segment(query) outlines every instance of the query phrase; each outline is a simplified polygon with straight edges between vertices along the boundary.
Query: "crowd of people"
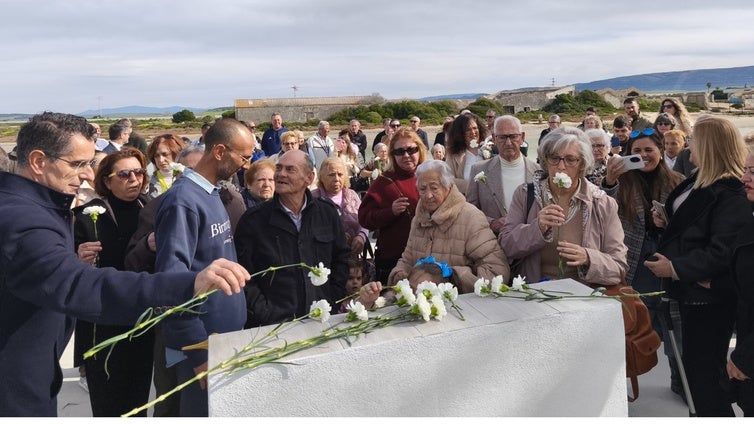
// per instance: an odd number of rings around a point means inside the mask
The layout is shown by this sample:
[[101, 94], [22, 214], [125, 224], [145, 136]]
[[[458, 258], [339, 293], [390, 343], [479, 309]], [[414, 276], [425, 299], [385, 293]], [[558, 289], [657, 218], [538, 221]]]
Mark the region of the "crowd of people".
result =
[[[501, 275], [509, 282], [519, 273], [531, 283], [567, 277], [592, 287], [628, 284], [641, 293], [667, 290], [672, 301], [645, 298], [655, 329], [665, 342], [671, 370], [670, 389], [686, 399], [678, 371], [682, 366], [699, 416], [733, 416], [731, 402], [737, 402], [747, 416], [754, 415], [754, 312], [754, 291], [750, 286], [750, 255], [754, 245], [754, 134], [745, 139], [727, 119], [706, 115], [692, 123], [681, 101], [665, 98], [654, 122], [642, 114], [635, 97], [624, 101], [625, 114], [605, 124], [592, 108], [577, 129], [553, 114], [539, 137], [536, 160], [529, 159], [526, 134], [518, 117], [487, 111], [486, 120], [466, 110], [446, 119], [432, 146], [416, 115], [405, 125], [390, 117], [370, 146], [358, 120], [353, 120], [332, 139], [328, 121], [321, 121], [312, 136], [285, 127], [281, 113], [272, 114], [269, 129], [259, 138], [254, 123], [225, 118], [203, 128], [201, 137], [193, 141], [165, 133], [146, 143], [128, 144], [134, 128], [126, 121], [109, 126], [109, 141], [99, 138], [99, 126], [74, 116], [47, 112], [33, 117], [19, 132], [12, 172], [0, 173], [0, 192], [9, 199], [0, 206], [4, 226], [0, 278], [4, 295], [0, 307], [0, 372], [0, 415], [54, 415], [60, 372], [57, 361], [75, 325], [75, 358], [95, 416], [118, 416], [146, 403], [153, 380], [158, 396], [207, 368], [207, 350], [200, 347], [210, 334], [279, 323], [307, 315], [310, 303], [324, 298], [334, 305], [351, 294], [370, 308], [379, 294], [404, 278], [414, 286], [426, 277], [451, 282], [462, 293], [473, 292], [475, 280]], [[84, 350], [129, 328], [145, 308], [175, 305], [211, 287], [221, 288], [227, 295], [210, 297], [200, 308], [201, 313], [173, 317], [145, 335], [117, 345], [111, 354], [82, 359]], [[155, 408], [154, 416], [207, 416], [206, 381], [201, 380]], [[311, 285], [305, 268], [285, 266], [299, 263], [322, 264], [332, 271], [323, 285]], [[682, 357], [670, 350], [664, 308], [669, 307]], [[728, 359], [728, 343], [736, 330], [737, 347]]]

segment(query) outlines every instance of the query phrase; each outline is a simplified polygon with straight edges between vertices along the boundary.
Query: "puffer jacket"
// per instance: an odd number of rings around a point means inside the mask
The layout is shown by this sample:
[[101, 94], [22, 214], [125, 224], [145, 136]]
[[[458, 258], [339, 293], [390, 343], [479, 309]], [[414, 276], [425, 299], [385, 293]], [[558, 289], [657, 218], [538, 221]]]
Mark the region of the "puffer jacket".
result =
[[510, 271], [507, 259], [500, 248], [483, 212], [467, 202], [457, 187], [453, 185], [447, 197], [437, 210], [432, 215], [424, 208], [420, 199], [417, 207], [416, 214], [412, 221], [407, 245], [400, 260], [389, 276], [389, 281], [392, 285], [400, 278], [406, 277], [419, 259], [432, 255], [439, 261], [446, 262], [453, 270], [452, 283], [458, 287], [460, 293], [474, 292], [474, 282], [481, 277], [489, 279], [502, 274], [507, 280]]

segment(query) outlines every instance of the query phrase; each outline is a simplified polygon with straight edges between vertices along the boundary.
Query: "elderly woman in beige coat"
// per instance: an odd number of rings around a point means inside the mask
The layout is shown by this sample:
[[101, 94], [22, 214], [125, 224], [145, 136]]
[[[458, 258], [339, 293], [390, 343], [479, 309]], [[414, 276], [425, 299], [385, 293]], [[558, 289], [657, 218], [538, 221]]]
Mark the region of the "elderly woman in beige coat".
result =
[[545, 167], [535, 174], [533, 186], [534, 200], [530, 210], [526, 209], [528, 185], [524, 184], [518, 188], [513, 198], [506, 222], [499, 236], [500, 245], [511, 260], [520, 260], [520, 273], [527, 281], [536, 283], [543, 279], [571, 278], [589, 285], [614, 285], [620, 282], [627, 269], [627, 249], [624, 243], [624, 233], [618, 215], [618, 209], [616, 201], [584, 177], [594, 164], [590, 140], [582, 131], [575, 128], [562, 127], [548, 134], [539, 144], [538, 155]]
[[412, 221], [407, 245], [400, 260], [390, 274], [389, 283], [394, 284], [399, 280], [407, 277], [417, 261], [428, 256], [434, 256], [437, 261], [446, 262], [453, 272], [450, 282], [457, 286], [460, 293], [474, 292], [474, 282], [481, 277], [489, 279], [501, 274], [507, 280], [510, 271], [507, 260], [487, 222], [483, 213], [468, 202], [455, 185], [453, 173], [445, 162], [437, 160], [430, 160], [419, 165], [416, 170], [419, 199], [415, 215]]

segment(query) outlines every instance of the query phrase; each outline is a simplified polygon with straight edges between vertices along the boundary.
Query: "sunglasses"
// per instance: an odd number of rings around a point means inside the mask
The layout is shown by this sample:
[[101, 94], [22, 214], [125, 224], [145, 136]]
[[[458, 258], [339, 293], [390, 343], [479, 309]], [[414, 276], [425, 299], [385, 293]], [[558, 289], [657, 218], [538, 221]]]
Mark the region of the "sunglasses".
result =
[[136, 168], [132, 169], [126, 169], [115, 172], [109, 173], [108, 178], [116, 176], [124, 180], [128, 180], [132, 172], [136, 178], [140, 177], [146, 174], [146, 169], [142, 168]]
[[409, 122], [414, 123], [418, 123], [420, 122], [416, 120], [412, 120]]
[[390, 124], [392, 125], [388, 125], [392, 128], [398, 128], [402, 125], [400, 124]]
[[407, 152], [410, 156], [411, 155], [418, 153], [420, 149], [419, 148], [418, 146], [413, 146], [415, 147], [403, 148], [393, 149], [391, 153], [394, 156], [402, 156], [406, 154]]
[[661, 126], [661, 125], [664, 126], [669, 126], [673, 125], [669, 122], [657, 122], [656, 125]]
[[674, 108], [674, 105], [672, 104], [666, 104], [662, 105], [662, 108], [665, 109], [670, 108]]
[[645, 136], [650, 136], [654, 134], [655, 134], [655, 132], [653, 128], [646, 128], [646, 129], [639, 131], [641, 130], [636, 130], [631, 132], [630, 134], [630, 138], [636, 138], [642, 135]]

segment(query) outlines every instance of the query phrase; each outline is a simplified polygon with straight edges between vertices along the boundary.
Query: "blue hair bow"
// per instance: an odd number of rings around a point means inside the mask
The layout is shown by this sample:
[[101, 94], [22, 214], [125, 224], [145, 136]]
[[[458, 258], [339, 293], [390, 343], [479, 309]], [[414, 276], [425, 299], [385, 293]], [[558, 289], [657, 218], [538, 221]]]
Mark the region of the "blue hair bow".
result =
[[428, 257], [417, 260], [416, 266], [424, 264], [432, 264], [436, 265], [441, 268], [443, 278], [449, 278], [452, 276], [453, 272], [452, 268], [448, 266], [447, 262], [437, 262], [433, 255]]

